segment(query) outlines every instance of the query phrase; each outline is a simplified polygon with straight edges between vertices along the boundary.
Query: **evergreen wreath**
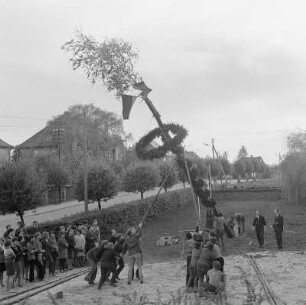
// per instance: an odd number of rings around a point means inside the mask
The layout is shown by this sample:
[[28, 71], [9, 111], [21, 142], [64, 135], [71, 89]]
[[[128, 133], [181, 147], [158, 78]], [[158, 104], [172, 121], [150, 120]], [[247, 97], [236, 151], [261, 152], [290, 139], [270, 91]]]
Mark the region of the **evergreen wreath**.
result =
[[[140, 139], [136, 145], [135, 148], [136, 153], [139, 159], [146, 160], [158, 159], [163, 157], [170, 151], [177, 155], [181, 150], [181, 145], [188, 133], [186, 129], [182, 126], [177, 124], [172, 123], [170, 124], [165, 124], [162, 131], [160, 128], [156, 128], [151, 131], [145, 136]], [[157, 138], [162, 138], [163, 144], [159, 147], [148, 150], [148, 147], [152, 141]], [[174, 138], [165, 139], [164, 134], [168, 134], [170, 132], [175, 135]]]

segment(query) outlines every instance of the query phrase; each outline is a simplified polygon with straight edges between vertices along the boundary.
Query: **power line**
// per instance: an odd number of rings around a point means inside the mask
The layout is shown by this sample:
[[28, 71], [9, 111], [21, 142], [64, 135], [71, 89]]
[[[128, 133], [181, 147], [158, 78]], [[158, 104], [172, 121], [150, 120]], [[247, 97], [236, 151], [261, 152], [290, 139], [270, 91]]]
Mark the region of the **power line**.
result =
[[0, 125], [0, 128], [39, 128], [42, 126], [33, 126], [17, 125]]
[[19, 119], [23, 119], [36, 120], [47, 121], [48, 119], [33, 117], [28, 117], [18, 116], [2, 115], [0, 113], [0, 117], [4, 118]]

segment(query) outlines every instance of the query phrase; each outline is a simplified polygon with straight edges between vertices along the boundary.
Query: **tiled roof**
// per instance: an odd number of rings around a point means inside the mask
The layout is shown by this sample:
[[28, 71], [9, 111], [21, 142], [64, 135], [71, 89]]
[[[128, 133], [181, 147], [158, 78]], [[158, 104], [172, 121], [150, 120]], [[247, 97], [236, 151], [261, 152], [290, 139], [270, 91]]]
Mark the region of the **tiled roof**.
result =
[[1, 139], [0, 140], [0, 148], [6, 148], [10, 149], [14, 147], [13, 146], [7, 143]]
[[53, 133], [53, 128], [49, 126], [47, 126], [35, 134], [27, 140], [16, 147], [18, 149], [38, 148], [54, 147], [57, 145], [54, 140]]

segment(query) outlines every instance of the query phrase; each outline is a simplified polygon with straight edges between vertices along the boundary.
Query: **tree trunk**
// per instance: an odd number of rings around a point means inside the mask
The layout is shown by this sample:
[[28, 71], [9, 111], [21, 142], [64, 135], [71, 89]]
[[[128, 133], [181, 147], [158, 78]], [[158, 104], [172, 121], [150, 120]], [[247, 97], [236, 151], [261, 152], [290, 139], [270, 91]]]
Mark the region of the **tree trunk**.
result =
[[23, 226], [25, 226], [24, 219], [23, 215], [24, 213], [20, 211], [17, 211], [18, 215], [20, 218], [22, 225]]
[[58, 190], [58, 202], [60, 205], [61, 201], [61, 188], [59, 185]]
[[141, 199], [145, 198], [144, 197], [143, 195], [144, 193], [145, 192], [140, 192], [141, 194]]
[[101, 202], [102, 201], [98, 200], [98, 207], [100, 211], [101, 209]]

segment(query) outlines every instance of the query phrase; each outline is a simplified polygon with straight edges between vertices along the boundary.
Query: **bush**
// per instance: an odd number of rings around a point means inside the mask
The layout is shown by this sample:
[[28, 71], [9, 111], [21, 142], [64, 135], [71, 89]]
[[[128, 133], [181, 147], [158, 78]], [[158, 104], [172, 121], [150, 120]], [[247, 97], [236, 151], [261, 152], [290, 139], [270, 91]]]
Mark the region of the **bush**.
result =
[[125, 174], [123, 178], [123, 187], [126, 192], [131, 192], [133, 193], [140, 192], [141, 196], [141, 199], [143, 199], [143, 195], [146, 191], [154, 189], [158, 185], [160, 177], [159, 176], [159, 172], [157, 166], [152, 162], [137, 162], [130, 165], [127, 169]]
[[287, 155], [281, 164], [282, 181], [285, 198], [288, 203], [292, 203], [296, 205], [302, 204], [306, 203], [306, 152], [294, 152]]
[[[92, 223], [93, 219], [97, 219], [101, 232], [101, 238], [109, 238], [110, 230], [113, 229], [123, 232], [129, 227], [137, 224], [141, 221], [143, 216], [147, 211], [155, 196], [154, 196], [141, 200], [139, 200], [128, 203], [119, 204], [105, 209], [92, 211], [87, 213], [81, 213], [62, 218], [55, 221], [47, 222], [39, 224], [39, 229], [42, 231], [46, 230], [49, 231], [56, 231], [62, 224], [63, 226], [70, 225], [79, 225], [87, 223]], [[147, 216], [146, 221], [149, 221], [167, 212], [189, 204], [192, 205], [192, 193], [190, 189], [179, 190], [161, 194], [152, 206]]]
[[[159, 185], [160, 187], [163, 183], [163, 189], [164, 189], [166, 193], [170, 187], [171, 188], [177, 181], [177, 175], [175, 169], [171, 163], [169, 162], [162, 162], [159, 166], [160, 181]], [[168, 179], [165, 181], [166, 177]]]
[[[89, 166], [88, 175], [88, 198], [91, 202], [98, 201], [98, 208], [101, 209], [101, 201], [110, 199], [116, 195], [117, 195], [118, 184], [118, 180], [116, 175], [114, 171], [101, 163], [102, 162], [94, 162]], [[84, 173], [80, 171], [77, 182], [75, 186], [75, 193], [78, 201], [84, 201]]]

